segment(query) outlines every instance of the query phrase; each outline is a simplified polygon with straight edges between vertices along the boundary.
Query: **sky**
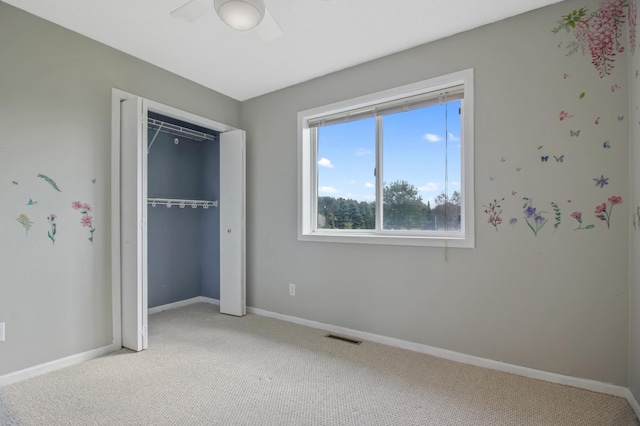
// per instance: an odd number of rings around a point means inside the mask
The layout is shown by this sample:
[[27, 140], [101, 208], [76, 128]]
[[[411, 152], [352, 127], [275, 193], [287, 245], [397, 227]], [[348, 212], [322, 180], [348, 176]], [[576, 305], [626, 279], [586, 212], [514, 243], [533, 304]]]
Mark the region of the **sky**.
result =
[[[460, 114], [459, 116], [460, 100], [429, 106], [414, 110], [385, 115], [383, 119], [383, 182], [387, 184], [403, 179], [418, 188], [424, 202], [430, 201], [433, 208], [434, 198], [445, 191], [445, 186], [450, 196], [455, 191], [460, 191], [461, 173]], [[375, 117], [356, 121], [320, 127], [318, 135], [318, 195], [366, 201], [375, 201]], [[448, 180], [445, 179], [445, 153], [447, 153]]]

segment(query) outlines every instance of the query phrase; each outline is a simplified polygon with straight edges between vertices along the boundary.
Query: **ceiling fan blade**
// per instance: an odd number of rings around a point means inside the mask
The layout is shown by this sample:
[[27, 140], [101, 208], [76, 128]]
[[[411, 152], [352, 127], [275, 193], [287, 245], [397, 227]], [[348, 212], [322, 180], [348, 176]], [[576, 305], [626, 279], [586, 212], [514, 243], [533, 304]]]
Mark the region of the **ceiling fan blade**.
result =
[[213, 0], [192, 0], [179, 7], [169, 14], [175, 18], [183, 19], [189, 22], [192, 22], [203, 16], [205, 14], [210, 10], [213, 9]]
[[264, 18], [259, 25], [254, 29], [263, 42], [268, 42], [276, 39], [282, 36], [283, 32], [278, 24], [268, 10], [266, 8]]

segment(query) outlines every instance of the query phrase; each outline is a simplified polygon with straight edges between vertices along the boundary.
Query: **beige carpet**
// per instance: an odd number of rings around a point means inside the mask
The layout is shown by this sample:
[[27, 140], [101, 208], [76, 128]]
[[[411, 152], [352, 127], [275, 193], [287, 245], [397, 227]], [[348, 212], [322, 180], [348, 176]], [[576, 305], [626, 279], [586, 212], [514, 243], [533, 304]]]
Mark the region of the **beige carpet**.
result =
[[123, 351], [61, 370], [0, 388], [0, 424], [5, 425], [493, 425], [640, 425], [625, 399], [480, 368], [369, 342], [356, 345], [324, 338], [325, 332], [254, 315], [238, 318], [221, 315], [215, 305], [197, 304], [150, 316], [150, 348], [142, 353]]

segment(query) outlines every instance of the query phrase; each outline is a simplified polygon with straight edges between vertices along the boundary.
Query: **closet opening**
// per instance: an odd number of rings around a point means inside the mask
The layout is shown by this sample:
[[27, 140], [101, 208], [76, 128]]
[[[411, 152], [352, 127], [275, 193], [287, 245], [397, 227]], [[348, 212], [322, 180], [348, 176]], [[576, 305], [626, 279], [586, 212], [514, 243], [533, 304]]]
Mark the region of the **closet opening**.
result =
[[148, 309], [171, 304], [201, 296], [213, 299], [220, 300], [220, 212], [217, 205], [220, 195], [220, 132], [150, 111], [147, 122], [147, 189]]
[[220, 305], [220, 313], [235, 316], [246, 315], [246, 299], [245, 196], [246, 134], [244, 130], [118, 90], [112, 89], [112, 172], [111, 176], [112, 210], [112, 300], [114, 345], [138, 351], [148, 348], [148, 318], [149, 308], [192, 302], [199, 297]]

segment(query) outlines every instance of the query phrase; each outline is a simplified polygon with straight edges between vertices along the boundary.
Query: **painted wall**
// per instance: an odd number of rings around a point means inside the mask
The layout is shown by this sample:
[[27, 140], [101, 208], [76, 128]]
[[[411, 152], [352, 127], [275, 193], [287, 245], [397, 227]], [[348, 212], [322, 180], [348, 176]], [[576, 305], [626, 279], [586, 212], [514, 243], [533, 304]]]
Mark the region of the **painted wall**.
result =
[[[628, 174], [628, 87], [626, 54], [616, 55], [613, 69], [605, 70], [603, 77], [591, 63], [589, 50], [565, 56], [575, 33], [552, 32], [562, 17], [584, 6], [593, 12], [601, 6], [598, 2], [572, 0], [409, 50], [244, 102], [242, 106], [242, 125], [247, 131], [248, 240], [247, 293], [250, 306], [533, 368], [622, 385], [627, 384], [629, 195]], [[472, 67], [475, 71], [475, 192], [476, 249], [451, 249], [302, 242], [297, 241], [297, 153], [296, 112]], [[501, 207], [499, 227], [489, 224], [488, 204], [496, 200]], [[525, 221], [546, 220], [536, 236]], [[537, 212], [529, 217], [524, 211], [525, 197], [531, 200]], [[288, 296], [288, 282], [297, 284], [296, 297]]]
[[631, 230], [629, 259], [630, 263], [629, 326], [629, 387], [638, 402], [640, 399], [640, 264], [638, 260], [640, 256], [640, 125], [640, 49], [637, 38], [638, 25], [636, 20], [634, 26], [631, 20], [629, 30], [628, 77], [630, 90], [629, 111], [629, 144], [630, 198], [631, 202], [628, 206], [632, 218], [630, 226]]
[[111, 296], [110, 220], [111, 91], [114, 87], [233, 126], [240, 126], [240, 104], [236, 101], [0, 2], [0, 200], [0, 322], [6, 322], [6, 341], [0, 344], [0, 375], [111, 344], [112, 339]]

